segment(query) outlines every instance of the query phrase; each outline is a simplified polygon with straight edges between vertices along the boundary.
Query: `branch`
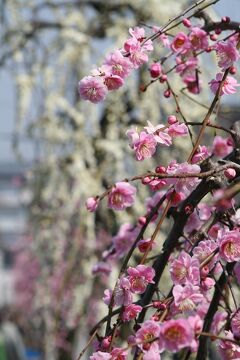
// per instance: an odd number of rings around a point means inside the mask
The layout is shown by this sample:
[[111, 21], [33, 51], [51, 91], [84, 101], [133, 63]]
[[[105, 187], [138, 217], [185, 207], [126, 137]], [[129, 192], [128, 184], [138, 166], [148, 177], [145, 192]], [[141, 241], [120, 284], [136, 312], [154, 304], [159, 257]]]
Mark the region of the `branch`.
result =
[[[221, 299], [222, 294], [220, 289], [222, 289], [227, 283], [227, 276], [226, 276], [224, 271], [223, 270], [222, 274], [219, 279], [215, 285], [215, 289], [213, 297], [204, 321], [203, 332], [205, 333], [209, 332], [213, 319], [214, 316], [218, 308], [219, 303]], [[199, 339], [199, 345], [198, 352], [196, 358], [196, 360], [205, 360], [207, 357], [207, 344], [208, 338], [202, 335], [201, 335]], [[227, 264], [226, 269], [229, 275], [232, 271], [234, 267], [235, 263], [235, 262], [232, 262]]]

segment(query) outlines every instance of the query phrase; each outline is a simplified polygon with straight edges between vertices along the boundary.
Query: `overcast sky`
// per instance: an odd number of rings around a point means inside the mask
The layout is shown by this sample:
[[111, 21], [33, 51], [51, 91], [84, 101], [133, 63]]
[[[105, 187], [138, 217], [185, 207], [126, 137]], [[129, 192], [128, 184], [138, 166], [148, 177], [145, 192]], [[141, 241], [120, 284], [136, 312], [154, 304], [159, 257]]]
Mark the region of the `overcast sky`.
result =
[[[0, 164], [4, 162], [15, 162], [15, 157], [11, 148], [11, 142], [9, 136], [14, 128], [14, 88], [12, 83], [10, 74], [3, 70], [1, 70], [0, 73], [0, 110], [1, 108], [0, 117]], [[232, 20], [240, 21], [240, 0], [220, 0], [214, 7], [215, 10], [220, 17], [226, 15], [230, 16]], [[25, 155], [26, 160], [34, 158], [33, 149], [30, 142], [25, 142], [21, 147]]]

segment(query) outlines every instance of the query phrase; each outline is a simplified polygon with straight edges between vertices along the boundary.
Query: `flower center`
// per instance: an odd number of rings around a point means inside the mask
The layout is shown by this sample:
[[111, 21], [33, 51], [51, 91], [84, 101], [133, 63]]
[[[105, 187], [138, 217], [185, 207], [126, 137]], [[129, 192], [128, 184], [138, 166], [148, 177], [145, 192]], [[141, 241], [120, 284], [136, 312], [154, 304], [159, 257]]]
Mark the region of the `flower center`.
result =
[[177, 327], [173, 327], [169, 329], [168, 329], [165, 334], [165, 338], [170, 341], [172, 342], [176, 342], [180, 340], [178, 339], [181, 339], [181, 333]]
[[179, 48], [180, 47], [184, 44], [185, 40], [184, 37], [179, 37], [175, 42], [175, 47]]
[[117, 192], [113, 194], [112, 201], [114, 205], [121, 205], [123, 201], [123, 197], [122, 194], [121, 194], [118, 192]]
[[176, 269], [176, 273], [175, 275], [177, 279], [181, 280], [185, 278], [187, 274], [187, 269], [185, 267], [181, 267]]
[[198, 46], [199, 42], [199, 40], [197, 36], [193, 36], [191, 39], [191, 43], [194, 47]]

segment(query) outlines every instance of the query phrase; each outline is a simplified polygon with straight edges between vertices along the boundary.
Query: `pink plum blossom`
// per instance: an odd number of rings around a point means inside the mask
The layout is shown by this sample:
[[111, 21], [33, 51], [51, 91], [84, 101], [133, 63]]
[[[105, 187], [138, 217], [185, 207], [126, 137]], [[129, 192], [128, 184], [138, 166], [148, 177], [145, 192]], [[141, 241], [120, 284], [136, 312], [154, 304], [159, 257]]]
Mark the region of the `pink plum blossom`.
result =
[[[235, 93], [237, 92], [236, 87], [240, 86], [240, 84], [238, 84], [236, 79], [228, 75], [224, 82], [220, 92], [220, 95], [227, 94], [225, 95], [230, 95]], [[223, 77], [223, 73], [218, 73], [215, 80], [211, 80], [209, 84], [210, 84], [210, 88], [213, 93], [216, 94], [216, 92], [217, 92]]]
[[179, 32], [174, 38], [170, 46], [171, 46], [171, 49], [175, 52], [180, 53], [186, 52], [189, 45], [189, 41], [187, 35], [185, 33], [181, 32]]
[[232, 318], [231, 323], [231, 328], [235, 338], [240, 339], [240, 308], [238, 308], [238, 309]]
[[229, 40], [227, 41], [223, 41], [217, 42], [217, 44], [213, 47], [215, 48], [218, 59], [219, 59], [218, 64], [223, 70], [225, 70], [233, 65], [235, 61], [236, 61], [240, 58], [239, 52], [236, 47], [236, 45], [233, 41]]
[[187, 126], [183, 123], [179, 124], [181, 123], [176, 122], [168, 127], [167, 132], [171, 137], [183, 136], [188, 134], [188, 130]]
[[129, 74], [132, 68], [132, 65], [128, 58], [124, 57], [120, 51], [121, 50], [115, 50], [115, 51], [111, 53], [107, 56], [105, 60], [105, 64], [111, 67], [112, 75], [114, 75], [118, 76], [123, 79], [127, 77]]
[[[220, 340], [218, 343], [218, 349], [222, 360], [236, 360], [240, 359], [240, 346], [236, 345], [234, 342], [225, 340]], [[225, 339], [229, 339], [234, 340], [234, 339], [233, 335], [231, 331], [225, 331]]]
[[160, 349], [164, 349], [175, 353], [182, 349], [186, 347], [190, 347], [192, 342], [194, 338], [194, 333], [189, 323], [186, 319], [178, 319], [176, 320], [170, 320], [166, 321], [162, 324], [160, 332], [159, 345]]
[[127, 271], [128, 275], [128, 279], [131, 285], [131, 290], [132, 292], [137, 294], [141, 294], [144, 292], [146, 288], [149, 283], [154, 283], [153, 279], [155, 275], [155, 272], [153, 268], [148, 266], [142, 265], [138, 265], [134, 268], [130, 266]]
[[127, 351], [121, 348], [115, 348], [111, 351], [110, 355], [111, 353], [111, 360], [126, 360], [127, 358]]
[[155, 126], [149, 121], [147, 121], [148, 125], [149, 126], [144, 127], [148, 134], [153, 134], [155, 139], [157, 143], [168, 146], [172, 144], [172, 141], [171, 136], [168, 135], [168, 129], [163, 125], [162, 124]]
[[129, 130], [131, 131], [127, 131], [127, 135], [130, 139], [131, 142], [130, 145], [135, 151], [135, 155], [137, 160], [139, 161], [152, 157], [152, 156], [156, 151], [157, 142], [154, 135], [152, 134], [148, 134], [144, 131], [142, 131], [139, 136], [136, 131], [135, 133], [134, 130]]
[[204, 145], [199, 145], [199, 146], [193, 157], [191, 162], [194, 164], [201, 162], [210, 156], [211, 154], [210, 150]]
[[233, 147], [231, 143], [229, 143], [229, 139], [227, 138], [223, 138], [220, 136], [215, 136], [213, 143], [213, 151], [214, 155], [218, 156], [219, 157], [224, 157], [228, 155], [233, 149]]
[[135, 319], [140, 312], [141, 312], [142, 308], [141, 306], [133, 304], [128, 305], [130, 306], [125, 307], [123, 312], [122, 315], [122, 319], [124, 322], [129, 321]]
[[180, 285], [175, 285], [173, 289], [173, 294], [175, 306], [177, 306], [178, 307], [180, 311], [185, 312], [192, 311], [196, 309], [197, 305], [198, 304], [203, 301], [203, 296], [200, 292], [200, 290], [198, 286], [190, 285], [192, 284], [188, 284], [184, 286]]
[[220, 239], [219, 254], [221, 258], [228, 262], [239, 261], [240, 261], [240, 231], [239, 229], [235, 229], [225, 233]]
[[111, 355], [109, 353], [100, 351], [98, 351], [94, 353], [90, 356], [90, 360], [111, 360]]
[[95, 212], [99, 204], [99, 199], [97, 198], [91, 197], [87, 199], [86, 202], [86, 206], [87, 210], [91, 212]]
[[[205, 241], [201, 241], [193, 250], [193, 252], [194, 258], [198, 259], [201, 264], [204, 260], [205, 260], [217, 249], [218, 245], [215, 241], [207, 240], [203, 240]], [[219, 258], [217, 253], [207, 264], [209, 271], [212, 270]]]
[[190, 284], [198, 285], [200, 281], [199, 264], [199, 260], [190, 256], [190, 255], [183, 251], [179, 254], [178, 258], [173, 260], [170, 267], [170, 272], [172, 280], [175, 285], [179, 284], [183, 284], [192, 283]]
[[208, 34], [203, 30], [198, 27], [193, 27], [189, 35], [189, 39], [191, 46], [192, 49], [197, 50], [203, 49], [207, 49], [209, 45], [208, 44]]
[[153, 343], [149, 345], [148, 343], [144, 344], [144, 342], [147, 342], [152, 340], [158, 337], [160, 332], [160, 325], [156, 322], [152, 320], [147, 320], [142, 324], [140, 329], [136, 332], [135, 339], [136, 342], [141, 349], [146, 350], [144, 349], [149, 350]]
[[88, 100], [93, 103], [97, 103], [103, 101], [105, 98], [108, 91], [107, 87], [103, 82], [103, 81], [100, 77], [86, 76], [79, 83], [78, 88], [80, 97], [85, 100]]
[[136, 193], [136, 188], [128, 183], [126, 182], [117, 182], [112, 188], [108, 196], [108, 207], [113, 209], [116, 210], [123, 210], [128, 207], [132, 206], [134, 202], [134, 197]]

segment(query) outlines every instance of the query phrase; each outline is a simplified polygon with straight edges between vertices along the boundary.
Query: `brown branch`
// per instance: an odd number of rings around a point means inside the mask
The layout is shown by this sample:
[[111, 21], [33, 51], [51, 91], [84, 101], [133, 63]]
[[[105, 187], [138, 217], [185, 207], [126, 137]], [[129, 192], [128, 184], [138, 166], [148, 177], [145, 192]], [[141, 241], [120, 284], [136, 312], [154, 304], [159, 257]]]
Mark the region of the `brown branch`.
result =
[[226, 79], [229, 72], [229, 69], [228, 69], [224, 72], [223, 76], [211, 105], [202, 123], [202, 126], [196, 141], [194, 146], [188, 159], [188, 162], [191, 162], [192, 158], [194, 155], [199, 146], [206, 127], [211, 116], [215, 108], [221, 97], [221, 95], [220, 95], [224, 82]]
[[[216, 284], [214, 294], [204, 321], [203, 330], [204, 333], [209, 332], [213, 319], [214, 316], [218, 308], [218, 306], [222, 296], [220, 289], [222, 289], [227, 283], [227, 277], [223, 271], [222, 274]], [[205, 360], [207, 357], [207, 342], [208, 338], [202, 335], [201, 335], [199, 339], [199, 345], [198, 352], [196, 358], [196, 360]], [[226, 269], [228, 273], [231, 273], [234, 267], [235, 263], [236, 262], [232, 262], [227, 264]]]
[[230, 21], [229, 23], [220, 21], [222, 22], [210, 22], [201, 28], [207, 32], [208, 32], [212, 31], [216, 29], [220, 29], [224, 31], [230, 30], [234, 30], [238, 32], [240, 31], [240, 22]]

